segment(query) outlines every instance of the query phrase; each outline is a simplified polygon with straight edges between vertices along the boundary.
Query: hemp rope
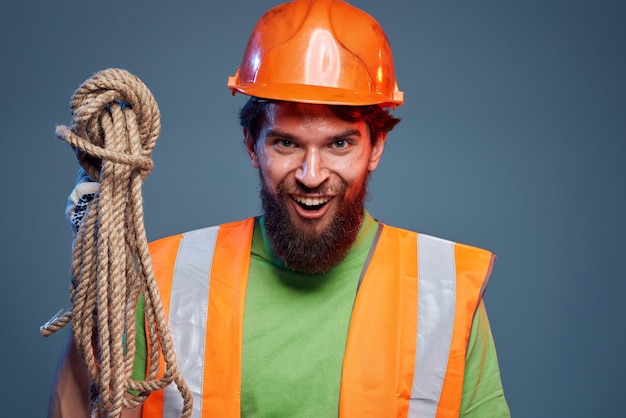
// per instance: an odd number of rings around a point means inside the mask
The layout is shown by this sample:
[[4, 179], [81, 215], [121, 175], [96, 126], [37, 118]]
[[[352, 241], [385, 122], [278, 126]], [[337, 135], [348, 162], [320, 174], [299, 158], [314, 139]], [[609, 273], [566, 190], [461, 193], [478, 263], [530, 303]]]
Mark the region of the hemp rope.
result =
[[[125, 70], [107, 69], [95, 74], [78, 88], [71, 101], [72, 127], [58, 126], [55, 134], [75, 149], [80, 164], [93, 179], [99, 179], [100, 189], [88, 206], [77, 235], [73, 252], [70, 294], [72, 310], [54, 318], [41, 327], [41, 333], [46, 337], [71, 322], [75, 344], [85, 361], [92, 381], [92, 417], [119, 417], [123, 408], [132, 408], [142, 403], [152, 391], [161, 390], [174, 381], [183, 398], [182, 417], [191, 417], [193, 398], [177, 366], [173, 342], [168, 328], [154, 275], [144, 225], [141, 186], [153, 167], [151, 153], [160, 132], [160, 112], [152, 94], [138, 78]], [[144, 297], [147, 347], [149, 352], [146, 379], [138, 382], [131, 379], [135, 353], [135, 316], [139, 295]], [[138, 391], [139, 395], [130, 395], [129, 389]]]

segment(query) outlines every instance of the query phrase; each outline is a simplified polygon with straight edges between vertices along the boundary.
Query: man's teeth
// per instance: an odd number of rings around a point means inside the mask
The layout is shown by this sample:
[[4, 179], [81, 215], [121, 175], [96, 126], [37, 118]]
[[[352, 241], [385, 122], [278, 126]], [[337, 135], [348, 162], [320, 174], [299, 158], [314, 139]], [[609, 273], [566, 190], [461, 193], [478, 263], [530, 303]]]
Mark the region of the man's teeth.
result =
[[317, 206], [322, 205], [328, 202], [331, 199], [328, 197], [295, 197], [295, 200], [302, 205], [309, 206]]

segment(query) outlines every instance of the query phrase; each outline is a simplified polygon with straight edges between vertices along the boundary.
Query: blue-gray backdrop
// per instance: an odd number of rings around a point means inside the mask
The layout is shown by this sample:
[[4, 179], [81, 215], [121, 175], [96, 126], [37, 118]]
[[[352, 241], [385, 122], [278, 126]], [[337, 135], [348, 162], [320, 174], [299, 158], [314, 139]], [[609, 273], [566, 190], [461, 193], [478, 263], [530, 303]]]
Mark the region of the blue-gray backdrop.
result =
[[[374, 15], [385, 28], [394, 50], [399, 85], [406, 95], [406, 105], [395, 112], [404, 119], [389, 138], [386, 154], [372, 181], [370, 212], [388, 223], [488, 248], [499, 255], [486, 298], [498, 351], [506, 394], [515, 417], [621, 417], [625, 345], [623, 319], [625, 241], [626, 61], [626, 3], [619, 1], [532, 0], [522, 1], [476, 1], [354, 0], [355, 4]], [[247, 162], [235, 114], [243, 98], [231, 97], [225, 86], [227, 76], [234, 74], [253, 24], [275, 1], [255, 0], [94, 2], [89, 1], [5, 1], [0, 11], [0, 149], [2, 302], [0, 308], [4, 336], [0, 345], [2, 416], [37, 417], [45, 414], [48, 392], [65, 331], [44, 340], [37, 328], [68, 301], [70, 233], [62, 212], [78, 166], [69, 147], [54, 137], [55, 124], [70, 124], [69, 100], [74, 90], [96, 71], [110, 67], [125, 68], [140, 77], [154, 93], [162, 113], [163, 131], [154, 153], [155, 168], [144, 187], [146, 221], [149, 239], [258, 213], [256, 173]]]

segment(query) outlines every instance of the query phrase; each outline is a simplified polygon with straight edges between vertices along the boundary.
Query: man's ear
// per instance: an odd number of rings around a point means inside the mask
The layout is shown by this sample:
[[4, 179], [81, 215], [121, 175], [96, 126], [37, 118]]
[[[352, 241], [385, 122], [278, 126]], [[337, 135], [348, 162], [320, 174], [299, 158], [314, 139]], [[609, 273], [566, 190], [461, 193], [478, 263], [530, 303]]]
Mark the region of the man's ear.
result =
[[247, 128], [243, 128], [243, 133], [245, 140], [247, 152], [252, 164], [254, 168], [259, 168], [259, 163], [258, 156], [256, 150], [256, 140], [252, 136]]
[[368, 169], [370, 172], [374, 171], [377, 167], [380, 160], [383, 154], [387, 134], [388, 133], [384, 132], [379, 134], [377, 139], [373, 143], [369, 161], [368, 165]]

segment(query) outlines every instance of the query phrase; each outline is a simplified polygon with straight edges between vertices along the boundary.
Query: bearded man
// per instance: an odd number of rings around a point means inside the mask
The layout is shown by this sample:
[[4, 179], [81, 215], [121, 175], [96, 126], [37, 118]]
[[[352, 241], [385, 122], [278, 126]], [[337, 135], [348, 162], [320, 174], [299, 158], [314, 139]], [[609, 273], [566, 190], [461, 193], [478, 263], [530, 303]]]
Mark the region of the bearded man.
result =
[[[260, 172], [261, 216], [166, 238], [151, 244], [151, 252], [181, 370], [194, 398], [194, 417], [508, 417], [493, 340], [482, 298], [495, 257], [488, 251], [389, 226], [374, 219], [365, 208], [368, 180], [382, 158], [388, 134], [399, 121], [388, 110], [403, 103], [403, 95], [396, 86], [390, 47], [383, 31], [372, 17], [340, 0], [300, 0], [275, 7], [262, 17], [251, 36], [241, 66], [228, 83], [230, 90], [252, 96], [239, 114], [246, 148], [252, 166]], [[70, 343], [52, 399], [50, 416], [61, 416], [64, 410], [84, 411], [88, 383]], [[179, 416], [182, 402], [175, 389], [152, 393], [141, 407], [123, 413], [128, 416]], [[137, 351], [135, 376], [141, 376], [148, 356]]]

